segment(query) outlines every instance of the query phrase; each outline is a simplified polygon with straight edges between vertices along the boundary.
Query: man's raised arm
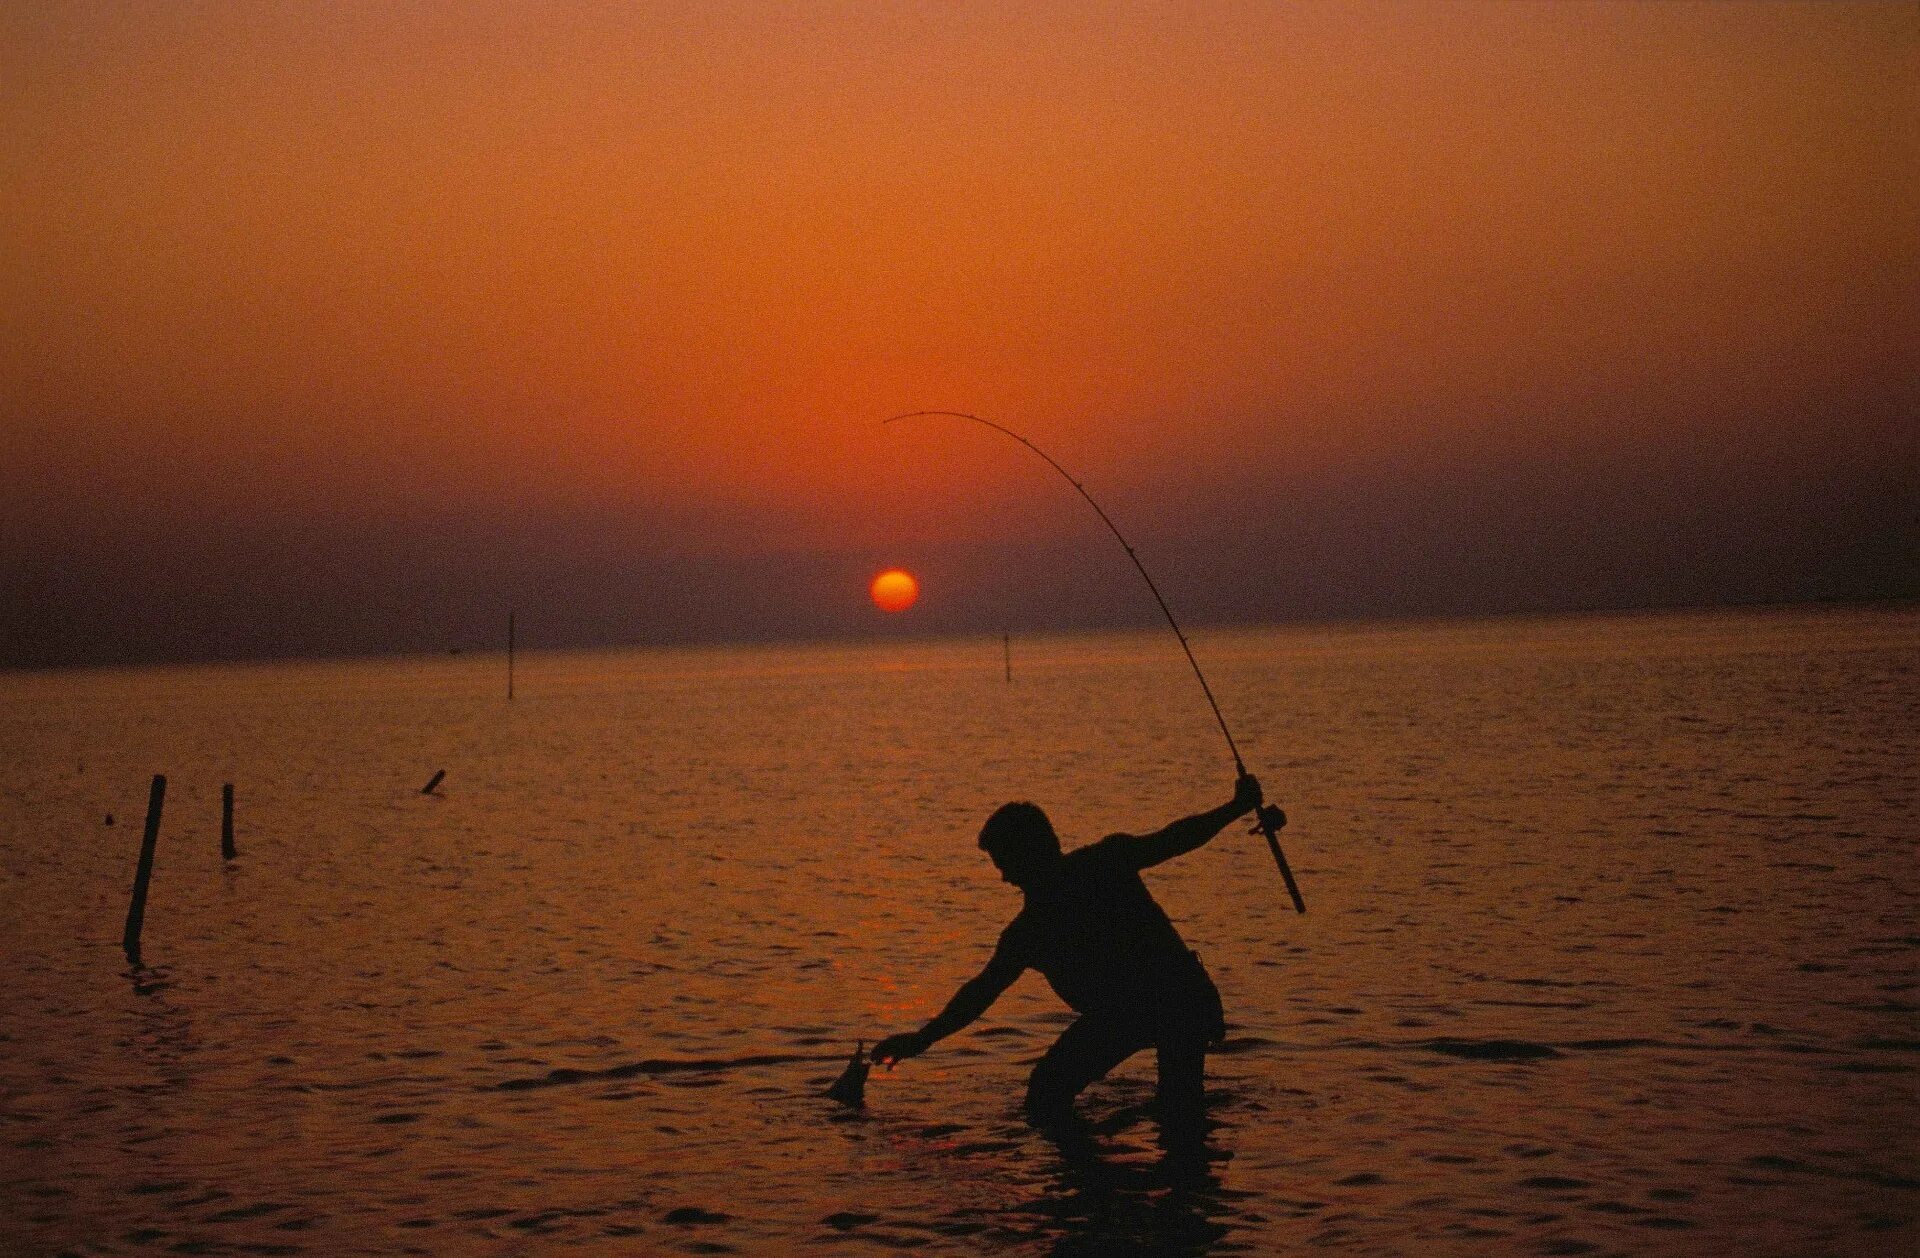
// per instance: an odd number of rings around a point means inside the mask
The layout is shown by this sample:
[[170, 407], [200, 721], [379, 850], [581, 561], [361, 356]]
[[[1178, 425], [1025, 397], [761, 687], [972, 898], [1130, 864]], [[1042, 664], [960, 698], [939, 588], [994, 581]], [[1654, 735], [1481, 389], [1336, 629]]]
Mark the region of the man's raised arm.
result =
[[870, 1053], [871, 1061], [886, 1065], [923, 1053], [934, 1043], [967, 1026], [984, 1012], [1024, 971], [1025, 965], [1014, 957], [1007, 935], [1003, 934], [992, 957], [978, 975], [961, 986], [943, 1010], [918, 1031], [892, 1035], [880, 1041]]
[[1216, 836], [1228, 824], [1258, 807], [1262, 800], [1261, 784], [1250, 774], [1242, 774], [1237, 781], [1232, 799], [1219, 807], [1175, 821], [1157, 832], [1142, 836], [1128, 836], [1128, 842], [1118, 845], [1132, 857], [1135, 868], [1146, 868], [1199, 848]]

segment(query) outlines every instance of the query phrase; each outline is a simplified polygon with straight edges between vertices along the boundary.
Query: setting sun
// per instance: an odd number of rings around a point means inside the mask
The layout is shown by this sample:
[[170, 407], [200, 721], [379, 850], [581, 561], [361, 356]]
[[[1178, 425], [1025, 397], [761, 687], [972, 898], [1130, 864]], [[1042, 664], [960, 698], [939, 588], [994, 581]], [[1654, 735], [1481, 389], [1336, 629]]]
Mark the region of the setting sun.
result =
[[910, 574], [898, 568], [886, 570], [874, 578], [870, 587], [870, 595], [876, 606], [886, 612], [902, 612], [911, 607], [917, 600], [919, 592], [918, 581]]

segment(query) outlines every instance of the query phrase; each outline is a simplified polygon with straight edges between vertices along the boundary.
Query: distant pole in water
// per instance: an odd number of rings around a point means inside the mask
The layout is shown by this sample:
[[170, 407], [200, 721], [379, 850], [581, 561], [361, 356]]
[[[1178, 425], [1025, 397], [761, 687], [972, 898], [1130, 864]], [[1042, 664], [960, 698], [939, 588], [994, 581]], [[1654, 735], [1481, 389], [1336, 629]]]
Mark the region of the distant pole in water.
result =
[[[1244, 775], [1247, 771], [1242, 757], [1224, 719], [1218, 704], [1185, 636], [1166, 601], [1134, 549], [1110, 518], [1079, 481], [1061, 464], [1025, 437], [1002, 425], [974, 414], [944, 410], [925, 410], [898, 414], [881, 422], [888, 424], [911, 418], [941, 416], [969, 420], [995, 430], [1023, 445], [1049, 465], [1075, 488], [1119, 542], [1142, 577], [1179, 642], [1198, 681], [1228, 746], [1238, 773]], [[1277, 841], [1276, 828], [1265, 809], [1257, 811], [1258, 823], [1297, 911], [1304, 914], [1305, 905], [1292, 873]]]
[[430, 795], [435, 793], [438, 787], [446, 775], [445, 769], [440, 769], [433, 774], [421, 791], [422, 795]]
[[156, 774], [152, 780], [145, 828], [132, 895], [123, 933], [123, 946], [129, 965], [140, 965], [140, 939], [166, 787], [166, 776]]
[[515, 633], [515, 613], [510, 610], [508, 622], [507, 643], [507, 696], [510, 701], [514, 698]]
[[222, 788], [222, 824], [221, 831], [223, 860], [234, 860], [237, 855], [234, 838], [234, 785], [226, 782]]
[[1003, 631], [1003, 658], [1005, 673], [1005, 681], [1010, 684], [1011, 680], [1010, 651], [1010, 634]]

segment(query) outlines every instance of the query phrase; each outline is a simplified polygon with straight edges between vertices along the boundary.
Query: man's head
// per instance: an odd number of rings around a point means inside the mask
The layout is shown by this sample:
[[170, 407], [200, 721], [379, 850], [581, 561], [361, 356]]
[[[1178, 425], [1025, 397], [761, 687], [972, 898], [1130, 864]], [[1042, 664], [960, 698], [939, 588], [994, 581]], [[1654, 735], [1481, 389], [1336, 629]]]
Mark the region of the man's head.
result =
[[1061, 858], [1059, 840], [1046, 814], [1037, 806], [1028, 802], [1013, 802], [1002, 806], [990, 816], [980, 832], [979, 845], [990, 857], [1007, 883], [1026, 889], [1041, 881]]

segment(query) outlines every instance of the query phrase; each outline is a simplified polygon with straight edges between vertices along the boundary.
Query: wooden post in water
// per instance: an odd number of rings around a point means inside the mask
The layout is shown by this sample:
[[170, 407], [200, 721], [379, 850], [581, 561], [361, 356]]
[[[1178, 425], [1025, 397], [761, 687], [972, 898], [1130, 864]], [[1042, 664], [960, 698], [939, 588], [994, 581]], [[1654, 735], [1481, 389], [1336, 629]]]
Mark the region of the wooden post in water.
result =
[[514, 698], [515, 631], [515, 614], [510, 609], [507, 639], [507, 696], [510, 701]]
[[159, 829], [166, 786], [166, 776], [156, 774], [152, 780], [145, 830], [132, 894], [123, 934], [123, 947], [130, 965], [140, 965], [140, 939], [148, 890]]
[[426, 795], [434, 794], [446, 775], [444, 768], [435, 772], [420, 792]]
[[222, 824], [221, 831], [223, 860], [234, 860], [237, 855], [234, 838], [234, 785], [226, 782], [222, 788]]

